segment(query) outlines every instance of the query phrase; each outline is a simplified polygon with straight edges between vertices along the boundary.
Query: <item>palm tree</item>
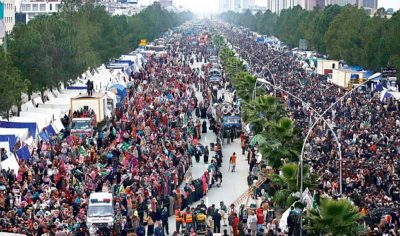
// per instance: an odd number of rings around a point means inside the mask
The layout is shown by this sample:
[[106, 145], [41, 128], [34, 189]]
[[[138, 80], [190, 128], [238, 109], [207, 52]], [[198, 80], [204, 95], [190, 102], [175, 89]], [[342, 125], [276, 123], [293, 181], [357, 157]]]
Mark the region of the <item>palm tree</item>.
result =
[[[274, 174], [271, 179], [271, 182], [278, 187], [279, 190], [276, 191], [273, 199], [276, 206], [280, 206], [282, 208], [286, 208], [290, 206], [294, 202], [299, 198], [294, 196], [293, 197], [293, 193], [299, 192], [298, 172], [298, 165], [294, 163], [290, 163], [283, 165], [280, 169], [280, 174]], [[303, 172], [305, 177], [304, 184], [305, 187], [311, 189], [311, 190], [315, 188], [317, 184], [317, 176], [310, 173], [310, 169], [309, 166], [304, 166]]]
[[254, 84], [256, 80], [256, 78], [248, 73], [249, 72], [240, 72], [237, 74], [232, 79], [232, 83], [236, 89], [238, 97], [241, 98], [243, 102], [247, 103], [251, 101]]
[[282, 164], [282, 160], [294, 162], [298, 161], [299, 156], [301, 148], [301, 140], [298, 129], [295, 128], [294, 121], [286, 117], [282, 117], [284, 118], [280, 118], [278, 122], [274, 121], [269, 121], [268, 129], [264, 130], [263, 134], [267, 141], [266, 144], [261, 147], [261, 152], [264, 158], [268, 160], [270, 166], [274, 168], [279, 168]]
[[345, 199], [336, 200], [330, 199], [322, 199], [320, 204], [319, 209], [311, 209], [305, 218], [309, 221], [309, 225], [307, 227], [308, 231], [315, 234], [329, 235], [342, 236], [359, 235], [363, 233], [364, 229], [360, 222], [362, 218], [361, 214], [359, 212], [358, 208], [349, 201]]
[[278, 186], [279, 190], [275, 192], [273, 199], [275, 205], [284, 208], [291, 205], [296, 199], [295, 199], [290, 195], [295, 192], [296, 192], [297, 188], [297, 165], [293, 163], [289, 163], [281, 167], [281, 175], [275, 174], [272, 177], [271, 182], [277, 186]]
[[248, 103], [243, 104], [244, 116], [244, 121], [252, 125], [255, 132], [257, 134], [263, 131], [268, 126], [270, 121], [276, 121], [287, 114], [283, 107], [281, 103], [279, 103], [276, 97], [270, 96], [264, 95], [266, 96], [260, 96], [253, 100]]

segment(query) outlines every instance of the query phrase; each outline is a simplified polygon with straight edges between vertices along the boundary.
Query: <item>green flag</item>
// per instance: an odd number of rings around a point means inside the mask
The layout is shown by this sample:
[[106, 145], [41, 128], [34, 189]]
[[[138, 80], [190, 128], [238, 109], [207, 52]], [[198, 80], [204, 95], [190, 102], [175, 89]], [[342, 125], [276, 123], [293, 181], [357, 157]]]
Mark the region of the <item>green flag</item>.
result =
[[122, 151], [126, 151], [126, 150], [130, 149], [131, 145], [128, 143], [124, 142], [121, 146], [122, 147], [120, 147]]
[[88, 156], [88, 154], [83, 146], [80, 146], [79, 151], [80, 155], [84, 156]]

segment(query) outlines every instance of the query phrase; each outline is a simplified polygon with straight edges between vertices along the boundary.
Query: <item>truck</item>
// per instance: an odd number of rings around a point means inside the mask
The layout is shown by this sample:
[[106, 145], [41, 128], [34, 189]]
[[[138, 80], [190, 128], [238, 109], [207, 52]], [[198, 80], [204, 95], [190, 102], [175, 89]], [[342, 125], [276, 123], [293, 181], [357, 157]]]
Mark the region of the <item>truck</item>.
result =
[[104, 232], [108, 232], [107, 231], [111, 233], [113, 230], [115, 217], [114, 216], [114, 206], [113, 197], [111, 193], [103, 192], [95, 192], [90, 194], [88, 209], [87, 214], [87, 226], [89, 230], [90, 235], [95, 235], [99, 231]]
[[94, 122], [92, 117], [85, 117], [83, 118], [72, 118], [71, 125], [70, 134], [76, 136], [82, 137], [91, 138], [93, 137], [94, 127]]

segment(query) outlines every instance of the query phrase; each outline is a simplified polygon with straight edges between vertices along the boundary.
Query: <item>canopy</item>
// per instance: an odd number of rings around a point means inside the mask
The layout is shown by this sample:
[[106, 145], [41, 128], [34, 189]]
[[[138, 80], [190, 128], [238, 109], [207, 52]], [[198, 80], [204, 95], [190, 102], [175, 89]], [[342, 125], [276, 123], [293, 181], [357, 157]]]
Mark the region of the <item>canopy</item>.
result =
[[9, 150], [13, 150], [13, 148], [17, 141], [17, 137], [13, 134], [8, 135], [6, 134], [2, 134], [4, 135], [0, 135], [0, 142], [7, 142], [9, 147]]
[[387, 90], [385, 90], [381, 92], [381, 99], [380, 97], [381, 102], [384, 102], [385, 99], [392, 97], [399, 101], [400, 101], [400, 92], [395, 92]]
[[29, 160], [31, 157], [29, 149], [27, 145], [22, 146], [17, 152], [17, 156], [18, 154], [19, 159], [25, 160]]
[[38, 108], [33, 107], [29, 107], [24, 111], [29, 112], [44, 114], [51, 114], [53, 119], [55, 119], [59, 118], [63, 115], [64, 115], [60, 108], [51, 108], [41, 107], [45, 104], [40, 104]]
[[126, 89], [123, 85], [119, 84], [113, 84], [108, 90], [112, 92], [117, 95], [118, 99], [118, 102], [120, 102], [125, 98], [126, 94]]
[[[41, 129], [43, 128], [51, 123], [51, 121], [55, 119], [54, 115], [52, 113], [36, 112], [20, 112], [20, 115], [18, 116], [22, 117], [33, 118], [38, 120], [39, 129]], [[58, 116], [57, 118], [59, 118]]]
[[250, 144], [251, 145], [253, 146], [254, 145], [257, 143], [259, 144], [257, 145], [262, 145], [266, 143], [266, 141], [264, 137], [260, 134], [258, 134], [254, 136], [251, 141]]
[[[49, 124], [47, 122], [45, 119], [38, 117], [31, 117], [27, 116], [29, 117], [14, 117], [10, 118], [10, 121], [14, 122], [23, 123], [35, 123], [38, 130], [42, 129]], [[30, 135], [34, 136], [36, 135], [36, 131], [33, 135], [30, 130]], [[19, 128], [26, 128], [24, 127], [16, 127]]]
[[53, 121], [52, 125], [55, 130], [57, 133], [61, 131], [61, 130], [65, 128], [60, 119], [57, 119]]
[[0, 135], [13, 135], [19, 138], [23, 141], [27, 139], [29, 136], [29, 132], [28, 128], [0, 128]]
[[[16, 158], [13, 153], [8, 153], [8, 158], [5, 160], [1, 162], [1, 167], [3, 170], [7, 170], [9, 169], [14, 170], [15, 175], [19, 174], [18, 173], [19, 167], [19, 165], [16, 159]], [[3, 233], [0, 234], [4, 235]]]
[[0, 121], [0, 128], [26, 128], [29, 130], [29, 134], [32, 136], [35, 136], [36, 134], [37, 129], [38, 131], [37, 124], [34, 122], [22, 122], [4, 121]]

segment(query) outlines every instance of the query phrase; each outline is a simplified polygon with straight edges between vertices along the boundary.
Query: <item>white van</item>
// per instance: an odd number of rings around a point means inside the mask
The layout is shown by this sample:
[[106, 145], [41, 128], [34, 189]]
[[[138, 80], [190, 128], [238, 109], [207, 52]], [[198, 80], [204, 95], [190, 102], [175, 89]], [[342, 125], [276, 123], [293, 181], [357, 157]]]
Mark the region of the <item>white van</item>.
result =
[[112, 230], [114, 225], [114, 213], [113, 198], [111, 193], [99, 192], [91, 193], [90, 196], [88, 209], [87, 216], [87, 226], [91, 235], [95, 235], [98, 230]]

